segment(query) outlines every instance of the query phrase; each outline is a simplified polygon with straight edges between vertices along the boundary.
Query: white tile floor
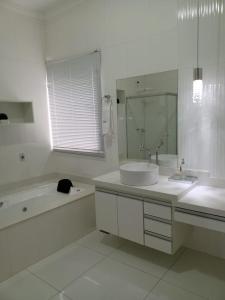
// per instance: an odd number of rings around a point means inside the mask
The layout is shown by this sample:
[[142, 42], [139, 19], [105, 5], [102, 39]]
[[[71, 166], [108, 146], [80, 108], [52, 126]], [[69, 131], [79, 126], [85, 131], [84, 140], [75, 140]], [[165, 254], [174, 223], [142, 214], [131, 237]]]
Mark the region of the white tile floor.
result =
[[6, 281], [0, 284], [0, 300], [115, 300], [199, 300], [203, 299], [214, 300], [225, 300], [225, 261], [202, 253], [187, 249], [172, 257], [156, 251], [97, 232], [93, 232], [82, 239], [45, 259]]

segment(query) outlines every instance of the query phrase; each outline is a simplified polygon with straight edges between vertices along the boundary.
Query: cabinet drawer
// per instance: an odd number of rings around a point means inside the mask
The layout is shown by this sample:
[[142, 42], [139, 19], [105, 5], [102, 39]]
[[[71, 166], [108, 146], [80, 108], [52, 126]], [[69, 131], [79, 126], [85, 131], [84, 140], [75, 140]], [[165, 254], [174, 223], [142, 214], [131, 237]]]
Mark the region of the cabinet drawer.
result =
[[153, 203], [145, 202], [144, 205], [144, 212], [145, 214], [155, 216], [159, 218], [164, 219], [171, 220], [171, 207], [166, 206], [162, 205], [160, 205]]
[[212, 230], [225, 233], [225, 218], [216, 216], [212, 216], [202, 213], [196, 212], [180, 209], [176, 209], [174, 216], [176, 221], [182, 223], [190, 224], [191, 225], [201, 227]]
[[170, 254], [172, 254], [172, 243], [169, 241], [164, 240], [154, 236], [148, 235], [145, 234], [145, 246], [161, 251]]
[[172, 226], [169, 224], [168, 224], [158, 221], [150, 219], [146, 219], [145, 217], [144, 222], [145, 230], [157, 233], [158, 234], [159, 234], [170, 237], [172, 236]]

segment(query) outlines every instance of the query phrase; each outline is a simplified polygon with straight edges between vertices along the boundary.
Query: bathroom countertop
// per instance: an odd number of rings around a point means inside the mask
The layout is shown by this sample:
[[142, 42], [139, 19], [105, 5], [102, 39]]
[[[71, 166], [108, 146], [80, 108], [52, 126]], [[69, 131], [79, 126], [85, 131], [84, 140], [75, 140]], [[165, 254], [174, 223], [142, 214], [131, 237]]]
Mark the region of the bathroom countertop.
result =
[[220, 216], [225, 217], [225, 188], [220, 188], [208, 186], [197, 186], [191, 191], [185, 195], [185, 196], [178, 200], [176, 207], [187, 209]]
[[113, 171], [115, 172], [108, 173], [104, 175], [94, 178], [93, 180], [96, 186], [99, 187], [127, 193], [130, 194], [135, 194], [141, 196], [149, 197], [153, 197], [160, 200], [171, 201], [175, 203], [180, 199], [197, 184], [184, 183], [168, 181], [168, 176], [159, 176], [159, 180], [157, 184], [152, 185], [148, 186], [131, 186], [125, 185], [120, 182], [120, 171]]

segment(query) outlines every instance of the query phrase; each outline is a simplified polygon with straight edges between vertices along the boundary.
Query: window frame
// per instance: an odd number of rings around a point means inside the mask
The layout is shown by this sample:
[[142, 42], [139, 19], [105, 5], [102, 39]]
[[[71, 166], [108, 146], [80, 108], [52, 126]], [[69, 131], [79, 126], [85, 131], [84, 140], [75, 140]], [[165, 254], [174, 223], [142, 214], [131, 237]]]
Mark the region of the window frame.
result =
[[101, 145], [101, 150], [97, 151], [91, 151], [85, 150], [83, 151], [79, 149], [71, 148], [60, 148], [54, 147], [53, 137], [53, 133], [51, 115], [50, 100], [48, 87], [49, 81], [48, 82], [48, 77], [46, 74], [47, 94], [48, 109], [49, 121], [50, 133], [51, 147], [51, 151], [57, 153], [63, 153], [79, 155], [100, 158], [104, 158], [105, 156], [105, 149], [104, 136], [102, 133], [102, 103], [103, 105], [102, 93], [101, 82], [102, 84], [101, 71], [101, 51], [97, 50], [93, 51], [95, 52], [88, 53], [80, 56], [74, 56], [58, 60], [50, 60], [46, 61], [46, 70], [48, 64], [60, 63], [73, 61], [80, 58], [96, 53], [99, 53], [100, 57], [100, 63], [98, 69], [99, 75], [98, 73], [99, 78], [98, 82], [99, 90], [99, 95], [98, 99], [99, 103], [100, 123], [100, 133], [101, 131], [99, 138]]

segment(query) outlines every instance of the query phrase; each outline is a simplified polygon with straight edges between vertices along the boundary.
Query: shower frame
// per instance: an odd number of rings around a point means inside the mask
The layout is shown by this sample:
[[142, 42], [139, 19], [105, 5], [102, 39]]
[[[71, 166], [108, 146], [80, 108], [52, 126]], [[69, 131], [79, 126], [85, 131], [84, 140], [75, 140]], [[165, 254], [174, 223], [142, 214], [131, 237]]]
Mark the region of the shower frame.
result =
[[[163, 92], [159, 92], [159, 93], [150, 94], [140, 95], [129, 96], [125, 98], [125, 104], [126, 122], [126, 155], [128, 160], [128, 134], [127, 113], [127, 104], [128, 100], [135, 99], [142, 100], [140, 99], [147, 98], [163, 96], [172, 96], [176, 97], [176, 119], [178, 123], [178, 95], [177, 93], [167, 92], [161, 93]], [[177, 140], [176, 147], [176, 153], [178, 153], [178, 129], [176, 125], [176, 142]], [[145, 124], [145, 119], [144, 122]], [[145, 148], [145, 143], [144, 146]]]

